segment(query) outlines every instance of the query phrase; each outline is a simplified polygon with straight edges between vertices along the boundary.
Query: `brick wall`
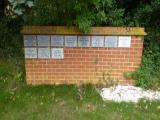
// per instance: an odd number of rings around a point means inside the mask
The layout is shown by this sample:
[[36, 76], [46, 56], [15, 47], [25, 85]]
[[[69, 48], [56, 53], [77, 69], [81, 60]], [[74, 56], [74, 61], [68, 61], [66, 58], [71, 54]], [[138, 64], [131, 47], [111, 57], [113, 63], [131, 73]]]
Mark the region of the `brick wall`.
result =
[[126, 72], [134, 71], [137, 67], [138, 68], [141, 62], [142, 51], [143, 47], [143, 40], [142, 42], [143, 37], [139, 36], [132, 36], [131, 39], [131, 47], [129, 48], [96, 48], [90, 47], [82, 48], [78, 47], [72, 48], [68, 47], [64, 47], [64, 59], [56, 59], [58, 60], [52, 59], [25, 59], [26, 75], [27, 83], [30, 84], [44, 84], [65, 83], [95, 83], [103, 79], [103, 75], [106, 78], [110, 77], [113, 80], [118, 80], [118, 82], [123, 83], [131, 83], [135, 81], [125, 79], [124, 74]]

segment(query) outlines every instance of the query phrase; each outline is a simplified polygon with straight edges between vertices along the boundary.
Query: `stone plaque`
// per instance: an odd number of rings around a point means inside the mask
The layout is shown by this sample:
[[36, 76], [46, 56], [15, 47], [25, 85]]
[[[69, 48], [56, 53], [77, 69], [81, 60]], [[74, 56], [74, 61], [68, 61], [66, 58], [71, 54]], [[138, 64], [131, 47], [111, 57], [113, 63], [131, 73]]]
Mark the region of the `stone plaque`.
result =
[[64, 42], [64, 37], [60, 35], [52, 35], [51, 38], [51, 46], [63, 46]]
[[36, 39], [36, 35], [25, 35], [23, 36], [24, 40], [24, 46], [36, 46], [37, 44]]
[[50, 48], [38, 48], [38, 58], [50, 58]]
[[65, 36], [65, 46], [68, 47], [76, 47], [77, 45], [77, 36]]
[[106, 36], [105, 39], [105, 47], [117, 47], [117, 46], [118, 42], [117, 44], [118, 40], [118, 36]]
[[50, 36], [46, 35], [38, 35], [37, 38], [38, 42], [38, 46], [50, 46]]
[[119, 36], [118, 43], [118, 47], [120, 47], [129, 48], [131, 44], [131, 36]]
[[92, 47], [104, 47], [104, 36], [92, 36]]
[[64, 57], [64, 53], [63, 48], [52, 48], [52, 58], [57, 59], [63, 59]]
[[78, 46], [81, 47], [89, 47], [90, 45], [90, 36], [78, 36]]
[[25, 51], [25, 58], [37, 58], [37, 48], [26, 48], [24, 49]]

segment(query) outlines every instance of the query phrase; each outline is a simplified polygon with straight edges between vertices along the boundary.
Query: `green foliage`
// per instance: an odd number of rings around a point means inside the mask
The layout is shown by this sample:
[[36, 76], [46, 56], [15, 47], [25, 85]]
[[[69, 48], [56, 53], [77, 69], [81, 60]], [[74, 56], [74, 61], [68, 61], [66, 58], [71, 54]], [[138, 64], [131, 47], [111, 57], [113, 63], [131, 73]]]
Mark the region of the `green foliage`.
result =
[[159, 28], [160, 24], [159, 18], [160, 14], [160, 0], [154, 0], [149, 4], [142, 4], [138, 5], [138, 7], [133, 11], [131, 11], [135, 13], [134, 14], [133, 16], [127, 16], [131, 18], [129, 19], [134, 19], [134, 25], [139, 26], [144, 26], [148, 28], [152, 28], [152, 32], [153, 31]]
[[1, 58], [6, 57], [21, 57], [23, 56], [22, 52], [23, 54], [22, 48], [23, 44], [22, 37], [20, 33], [21, 25], [21, 19], [17, 18], [18, 19], [12, 19], [8, 17], [3, 17], [0, 22], [0, 39], [1, 37], [0, 42], [0, 54]]
[[0, 62], [0, 88], [4, 89], [2, 88], [4, 88], [8, 91], [10, 91], [12, 89], [17, 88], [20, 84], [24, 82], [24, 65], [23, 60], [17, 60], [19, 61], [10, 58], [8, 59], [1, 59]]
[[118, 9], [115, 3], [115, 1], [111, 0], [93, 0], [89, 1], [81, 0], [76, 1], [74, 0], [59, 0], [61, 1], [53, 0], [46, 0], [45, 2], [42, 0], [35, 0], [34, 2], [34, 6], [29, 12], [29, 13], [24, 15], [24, 18], [25, 24], [40, 25], [68, 25], [77, 26], [80, 30], [84, 32], [88, 32], [90, 26], [110, 25], [114, 26], [123, 25], [123, 21], [122, 19], [123, 13], [123, 9]]
[[107, 88], [112, 86], [116, 86], [118, 82], [118, 80], [117, 80], [112, 77], [110, 72], [112, 71], [108, 72], [109, 73], [102, 72], [101, 78], [100, 76], [98, 82], [96, 86], [100, 89], [105, 88], [103, 87], [107, 87]]
[[[126, 0], [122, 1], [118, 1], [120, 7], [125, 8], [125, 12], [124, 17], [125, 17], [124, 22], [125, 20], [125, 25], [132, 26], [140, 26], [145, 27], [145, 29], [148, 35], [144, 37], [144, 45], [142, 62], [141, 67], [131, 74], [128, 76], [127, 74], [127, 78], [129, 77], [137, 80], [136, 83], [139, 86], [146, 88], [150, 88], [155, 89], [159, 88], [160, 84], [160, 39], [160, 32], [159, 34], [160, 28], [160, 22], [159, 18], [160, 14], [160, 0], [147, 1], [139, 0], [133, 1], [135, 0]], [[131, 6], [127, 6], [130, 4], [132, 4]]]
[[23, 14], [27, 8], [29, 8], [33, 7], [33, 1], [31, 0], [8, 0], [9, 3], [5, 10], [6, 15], [10, 16], [10, 17], [14, 18], [18, 16]]
[[16, 61], [18, 60], [8, 59], [2, 59], [1, 57], [0, 62], [0, 92], [1, 90], [0, 99], [0, 114], [1, 112], [5, 108], [6, 104], [10, 104], [9, 103], [15, 95], [16, 91], [22, 86], [23, 86], [24, 82], [24, 72], [23, 61], [20, 60]]
[[100, 96], [98, 92], [97, 91], [96, 87], [94, 85], [90, 84], [80, 84], [80, 85], [76, 87], [76, 98], [75, 96], [76, 100], [81, 101], [85, 101], [83, 100], [88, 101], [92, 101], [91, 98], [93, 98], [99, 100]]
[[155, 88], [155, 89], [159, 87], [160, 85], [160, 54], [160, 41], [159, 43], [160, 38], [160, 34], [158, 30], [156, 31], [157, 30], [153, 30], [155, 31], [149, 30], [153, 32], [148, 32], [148, 35], [145, 40], [144, 45], [143, 57], [141, 66], [138, 70], [133, 73], [133, 78], [137, 80], [137, 85], [141, 86], [145, 88]]
[[1, 0], [0, 5], [0, 20], [3, 15], [4, 17], [4, 13], [7, 2], [6, 0]]
[[150, 88], [154, 89], [159, 88], [160, 84], [160, 31], [160, 22], [159, 18], [160, 14], [160, 0], [154, 0], [149, 4], [141, 4], [133, 11], [131, 12], [134, 12], [134, 16], [127, 16], [134, 20], [129, 23], [129, 24], [141, 26], [145, 26], [148, 35], [145, 37], [144, 42], [144, 46], [142, 63], [140, 68], [132, 74], [132, 77], [137, 80], [137, 85], [138, 85], [145, 88]]

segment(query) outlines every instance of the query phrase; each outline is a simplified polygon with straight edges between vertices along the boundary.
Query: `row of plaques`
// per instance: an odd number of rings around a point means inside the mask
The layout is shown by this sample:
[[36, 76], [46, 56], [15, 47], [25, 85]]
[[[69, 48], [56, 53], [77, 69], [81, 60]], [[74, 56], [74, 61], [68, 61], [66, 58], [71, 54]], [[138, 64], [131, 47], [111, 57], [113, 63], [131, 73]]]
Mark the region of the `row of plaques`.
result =
[[129, 48], [131, 43], [131, 36], [76, 36], [56, 35], [36, 35], [24, 35], [24, 46], [51, 46], [64, 47], [62, 46], [69, 47], [102, 47], [120, 47]]
[[59, 59], [63, 59], [64, 57], [64, 53], [63, 48], [50, 48], [52, 49], [48, 48], [25, 48], [25, 58], [43, 58], [41, 59], [46, 58], [50, 58]]

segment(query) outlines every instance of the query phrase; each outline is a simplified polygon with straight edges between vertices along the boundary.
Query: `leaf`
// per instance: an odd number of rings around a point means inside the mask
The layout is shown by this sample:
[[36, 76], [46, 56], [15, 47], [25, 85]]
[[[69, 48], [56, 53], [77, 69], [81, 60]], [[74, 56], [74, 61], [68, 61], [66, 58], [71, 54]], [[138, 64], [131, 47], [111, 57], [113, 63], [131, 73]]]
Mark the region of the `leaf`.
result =
[[34, 6], [33, 1], [27, 1], [26, 4], [29, 8], [33, 7]]
[[25, 3], [26, 0], [16, 0], [17, 2], [17, 4], [21, 4]]
[[15, 1], [13, 0], [7, 0], [11, 3], [13, 3]]
[[15, 9], [14, 12], [15, 13], [18, 15], [22, 15], [23, 14], [23, 10], [21, 9]]

